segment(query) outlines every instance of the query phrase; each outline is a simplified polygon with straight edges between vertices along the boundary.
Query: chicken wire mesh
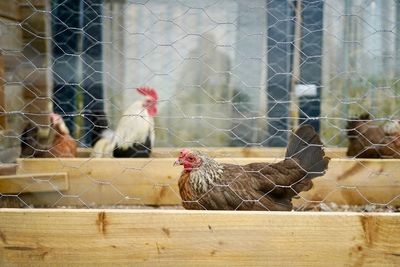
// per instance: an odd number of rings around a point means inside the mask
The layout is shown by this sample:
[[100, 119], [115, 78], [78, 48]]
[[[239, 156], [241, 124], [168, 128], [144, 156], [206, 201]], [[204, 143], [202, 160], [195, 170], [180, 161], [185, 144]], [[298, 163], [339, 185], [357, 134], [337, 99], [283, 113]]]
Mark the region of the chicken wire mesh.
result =
[[[3, 96], [2, 162], [3, 166], [0, 200], [4, 207], [147, 207], [151, 206], [180, 208], [184, 185], [178, 183], [182, 167], [171, 168], [175, 160], [188, 170], [185, 163], [191, 156], [205, 162], [205, 155], [216, 157], [216, 161], [241, 165], [271, 158], [268, 162], [276, 164], [284, 157], [292, 129], [310, 123], [320, 135], [327, 155], [332, 158], [326, 174], [313, 180], [315, 187], [309, 192], [309, 177], [316, 173], [323, 174], [325, 168], [316, 170], [310, 165], [321, 144], [298, 134], [309, 146], [304, 151], [285, 155], [296, 160], [270, 171], [270, 165], [247, 167], [217, 166], [215, 172], [219, 178], [204, 184], [207, 188], [185, 204], [198, 204], [204, 209], [220, 208], [217, 204], [203, 203], [207, 197], [231, 203], [230, 209], [238, 209], [259, 206], [266, 210], [273, 209], [265, 201], [291, 208], [290, 201], [293, 197], [294, 209], [385, 211], [397, 211], [399, 191], [397, 177], [398, 164], [390, 158], [399, 158], [398, 140], [399, 54], [399, 1], [332, 1], [229, 1], [223, 0], [197, 1], [183, 0], [179, 1], [35, 0], [13, 0], [0, 14]], [[134, 155], [145, 159], [96, 159], [100, 157], [130, 157]], [[374, 161], [355, 161], [356, 157], [384, 158]], [[215, 195], [226, 194], [227, 190], [234, 195], [234, 200]], [[296, 177], [291, 176], [290, 168], [296, 169]], [[307, 156], [304, 165], [298, 155]], [[204, 172], [200, 182], [207, 178], [209, 174]], [[179, 152], [184, 146], [192, 149]], [[151, 92], [150, 88], [155, 88], [157, 95]], [[256, 185], [261, 179], [265, 184]], [[35, 161], [27, 158], [43, 158]]]

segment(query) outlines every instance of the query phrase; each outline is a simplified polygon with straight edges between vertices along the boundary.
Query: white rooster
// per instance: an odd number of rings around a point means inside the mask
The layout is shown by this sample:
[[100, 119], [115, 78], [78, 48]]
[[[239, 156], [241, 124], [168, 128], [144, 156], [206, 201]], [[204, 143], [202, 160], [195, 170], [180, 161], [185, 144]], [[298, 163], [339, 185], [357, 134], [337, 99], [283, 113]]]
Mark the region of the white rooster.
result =
[[100, 158], [107, 157], [116, 157], [120, 158], [137, 157], [149, 157], [155, 140], [154, 121], [154, 117], [157, 113], [157, 104], [158, 96], [155, 89], [147, 87], [137, 88], [137, 92], [145, 96], [145, 99], [136, 101], [125, 110], [118, 124], [116, 131], [106, 130], [102, 133], [102, 137], [94, 146], [92, 153], [92, 157]]

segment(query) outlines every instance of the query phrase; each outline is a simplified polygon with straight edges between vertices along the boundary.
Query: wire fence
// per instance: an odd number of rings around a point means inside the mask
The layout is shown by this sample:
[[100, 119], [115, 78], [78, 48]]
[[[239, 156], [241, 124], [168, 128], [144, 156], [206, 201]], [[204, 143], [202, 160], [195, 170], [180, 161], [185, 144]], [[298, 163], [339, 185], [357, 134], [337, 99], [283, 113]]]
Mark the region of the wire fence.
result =
[[[183, 208], [203, 209], [324, 210], [397, 211], [399, 195], [396, 158], [400, 158], [399, 94], [400, 90], [400, 40], [399, 27], [400, 1], [348, 0], [247, 1], [215, 0], [200, 1], [132, 0], [14, 0], [0, 6], [0, 64], [1, 146], [0, 202], [3, 207], [72, 207]], [[321, 153], [321, 146], [325, 146], [325, 155], [331, 158], [327, 171], [327, 161]], [[315, 135], [305, 124], [310, 124], [320, 137], [309, 137]], [[358, 160], [354, 158], [374, 158], [374, 160]], [[172, 168], [174, 162], [182, 166]]]

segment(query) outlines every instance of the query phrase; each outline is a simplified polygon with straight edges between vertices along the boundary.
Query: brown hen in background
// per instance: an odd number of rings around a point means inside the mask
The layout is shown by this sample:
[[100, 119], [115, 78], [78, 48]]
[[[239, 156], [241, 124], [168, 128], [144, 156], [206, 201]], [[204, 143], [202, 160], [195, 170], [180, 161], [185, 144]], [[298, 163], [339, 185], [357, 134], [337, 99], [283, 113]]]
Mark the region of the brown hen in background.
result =
[[40, 127], [30, 122], [25, 128], [21, 136], [21, 152], [20, 157], [29, 158], [36, 157], [40, 158], [63, 157], [76, 157], [77, 153], [77, 142], [70, 136], [69, 131], [64, 121], [60, 115], [54, 113], [50, 114], [50, 127]]
[[391, 121], [382, 125], [377, 122], [372, 121], [369, 114], [365, 113], [356, 118], [350, 119], [347, 124], [347, 133], [349, 142], [347, 152], [347, 156], [359, 158], [400, 158], [400, 126], [398, 121]]

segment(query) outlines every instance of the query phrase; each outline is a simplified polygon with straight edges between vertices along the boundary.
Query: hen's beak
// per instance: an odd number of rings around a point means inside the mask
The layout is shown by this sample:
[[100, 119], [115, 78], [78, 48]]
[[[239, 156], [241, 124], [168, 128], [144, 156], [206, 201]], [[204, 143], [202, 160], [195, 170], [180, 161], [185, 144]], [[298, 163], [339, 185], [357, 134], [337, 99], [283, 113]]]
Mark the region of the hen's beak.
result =
[[183, 162], [179, 159], [178, 159], [174, 162], [173, 166], [183, 165], [182, 164]]

